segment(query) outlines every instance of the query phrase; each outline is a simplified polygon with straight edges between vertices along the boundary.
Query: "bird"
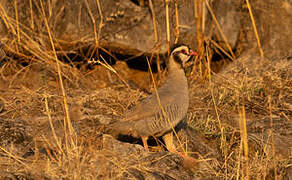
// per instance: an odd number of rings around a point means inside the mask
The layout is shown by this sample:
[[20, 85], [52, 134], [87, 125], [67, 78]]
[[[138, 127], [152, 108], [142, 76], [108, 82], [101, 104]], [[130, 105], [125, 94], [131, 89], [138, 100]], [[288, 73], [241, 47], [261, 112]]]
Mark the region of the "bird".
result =
[[127, 110], [120, 118], [108, 124], [107, 128], [112, 133], [120, 135], [129, 135], [137, 138], [141, 138], [146, 151], [149, 151], [147, 140], [149, 136], [158, 137], [162, 136], [168, 151], [177, 152], [173, 143], [173, 138], [172, 129], [186, 116], [189, 105], [189, 101], [188, 84], [184, 69], [185, 64], [190, 60], [192, 56], [197, 56], [196, 52], [191, 50], [186, 44], [176, 44], [171, 49], [168, 59], [168, 74], [166, 82], [161, 87], [157, 89], [157, 93], [154, 92], [131, 108]]

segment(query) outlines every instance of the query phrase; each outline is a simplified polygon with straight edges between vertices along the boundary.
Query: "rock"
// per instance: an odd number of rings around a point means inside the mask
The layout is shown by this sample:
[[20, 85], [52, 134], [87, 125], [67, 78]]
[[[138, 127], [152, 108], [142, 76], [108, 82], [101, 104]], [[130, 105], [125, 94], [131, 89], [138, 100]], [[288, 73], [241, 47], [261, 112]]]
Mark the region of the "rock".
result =
[[[213, 1], [212, 6], [214, 13], [219, 24], [231, 47], [232, 48], [236, 47], [235, 46], [238, 41], [239, 33], [241, 28], [240, 11], [239, 12], [240, 6], [240, 2], [238, 1], [230, 1], [223, 0], [219, 1]], [[214, 22], [210, 14], [209, 15], [206, 21], [207, 21], [207, 25], [206, 34], [211, 30], [211, 24], [215, 25], [214, 24]], [[226, 48], [226, 49], [228, 48], [224, 45], [222, 37], [219, 43], [219, 44]], [[214, 33], [213, 35], [213, 39], [217, 39]], [[220, 38], [222, 36], [218, 34]]]
[[[251, 5], [255, 20], [255, 22], [259, 35], [260, 41], [264, 51], [265, 57], [270, 59], [287, 58], [292, 56], [292, 50], [291, 46], [292, 42], [292, 24], [291, 11], [292, 5], [291, 1], [287, 1], [281, 0], [282, 1], [274, 0], [269, 0], [265, 1], [257, 0], [251, 2]], [[256, 39], [252, 27], [250, 17], [246, 17], [248, 22], [243, 25], [246, 26], [250, 29], [250, 33], [248, 41], [251, 42], [258, 52], [258, 48], [256, 44]], [[246, 9], [247, 12], [247, 6]], [[248, 47], [251, 48], [251, 46]]]
[[[100, 1], [103, 18], [103, 25], [101, 29], [99, 28], [100, 18], [96, 2], [95, 0], [82, 1], [73, 0], [69, 2], [61, 0], [51, 3], [43, 2], [46, 16], [49, 21], [50, 29], [57, 43], [55, 43], [57, 49], [72, 52], [80, 48], [95, 46], [95, 40], [96, 36], [94, 31], [100, 32], [99, 41], [100, 45], [118, 53], [128, 54], [151, 53], [156, 44], [154, 36], [154, 32], [151, 12], [147, 7], [143, 7], [138, 6], [129, 0], [120, 0], [112, 1], [102, 0]], [[251, 2], [256, 24], [263, 49], [266, 57], [273, 59], [279, 57], [292, 57], [292, 51], [290, 45], [292, 42], [292, 28], [291, 11], [292, 5], [290, 1], [280, 1], [274, 0], [262, 1], [258, 0]], [[248, 42], [246, 48], [250, 49], [257, 46], [247, 7], [239, 2], [231, 2], [224, 0], [216, 0], [210, 4], [219, 23], [232, 48], [236, 46], [241, 26], [242, 25], [244, 31], [248, 30], [247, 38]], [[41, 13], [40, 4], [38, 1], [33, 1], [31, 9], [29, 3], [17, 0], [18, 18], [20, 23], [20, 41], [32, 45], [25, 47], [35, 49], [51, 47], [47, 34], [47, 30], [44, 26], [44, 20]], [[195, 19], [192, 0], [178, 1], [178, 8], [180, 29], [180, 35], [179, 42], [188, 42], [193, 49], [196, 45]], [[157, 23], [157, 31], [160, 45], [159, 52], [162, 54], [166, 52], [168, 47], [166, 39], [165, 5], [163, 1], [154, 1], [154, 10]], [[17, 25], [12, 23], [9, 19], [6, 19], [0, 23], [0, 32], [1, 42], [5, 45], [4, 50], [14, 52], [16, 46], [7, 45], [16, 42], [17, 34]], [[169, 5], [170, 27], [171, 43], [174, 40], [176, 23], [175, 18], [175, 7], [172, 0]], [[14, 1], [4, 0], [2, 3], [6, 16], [14, 19], [15, 15]], [[210, 31], [212, 22], [212, 18], [206, 8], [206, 36]], [[27, 39], [24, 33], [29, 34], [31, 37]], [[243, 18], [239, 18], [243, 11]]]
[[[280, 159], [284, 159], [287, 158], [291, 155], [292, 141], [291, 142], [292, 136], [292, 124], [291, 124], [285, 119], [278, 117], [272, 117], [273, 125], [271, 128], [271, 121], [270, 117], [266, 117], [266, 118], [255, 120], [248, 121], [247, 126], [249, 141], [257, 144], [261, 146], [267, 146], [265, 151], [270, 151], [271, 153], [274, 146], [275, 150], [275, 156]], [[271, 139], [271, 130], [273, 133], [273, 139]]]
[[[102, 168], [107, 171], [105, 176], [107, 177], [111, 174], [111, 178], [118, 177], [121, 179], [129, 178], [148, 179], [194, 179], [195, 175], [190, 171], [184, 168], [181, 163], [183, 159], [177, 155], [166, 152], [156, 152], [154, 153], [146, 152], [142, 146], [140, 145], [121, 142], [115, 139], [109, 135], [103, 135], [103, 150], [99, 153], [103, 155], [101, 155], [100, 160], [96, 163], [101, 165]], [[120, 171], [123, 169], [124, 173]]]
[[[186, 127], [188, 128], [182, 129], [177, 133], [180, 140], [180, 142], [182, 142], [186, 144], [187, 146], [187, 151], [188, 151], [190, 156], [194, 156], [196, 158], [202, 157], [203, 156], [205, 158], [216, 158], [216, 156], [218, 153], [217, 151], [216, 153], [216, 148], [211, 146], [205, 142], [207, 142], [207, 140], [203, 138], [200, 134], [191, 128], [190, 127]], [[177, 138], [174, 138], [176, 147], [182, 152], [181, 146], [178, 141]]]
[[119, 155], [119, 157], [126, 157], [130, 155], [130, 154], [134, 154], [139, 155], [139, 156], [143, 154], [143, 151], [145, 154], [145, 150], [141, 145], [125, 143], [119, 141], [115, 139], [110, 135], [105, 134], [104, 136], [103, 134], [103, 148], [108, 150], [115, 154]]
[[[95, 46], [95, 40], [96, 36], [94, 32], [100, 33], [99, 40], [100, 45], [119, 53], [130, 54], [137, 54], [141, 52], [145, 52], [152, 53], [156, 43], [155, 39], [151, 12], [148, 8], [138, 6], [129, 0], [122, 0], [110, 1], [106, 0], [94, 1], [96, 0], [80, 1], [74, 0], [69, 2], [62, 0], [49, 3], [46, 1], [42, 3], [45, 10], [46, 17], [49, 23], [51, 33], [56, 41], [56, 48], [63, 51], [72, 51], [81, 48]], [[32, 45], [25, 48], [47, 48], [51, 46], [47, 34], [47, 30], [44, 26], [44, 20], [42, 15], [41, 4], [37, 1], [32, 1], [32, 9], [28, 3], [17, 0], [18, 18], [20, 23], [20, 41]], [[216, 6], [225, 8], [218, 8], [215, 12], [220, 23], [232, 46], [235, 44], [237, 35], [239, 31], [238, 26], [239, 21], [234, 3], [228, 3], [222, 0], [216, 2]], [[186, 42], [190, 39], [196, 40], [193, 4], [192, 0], [178, 1], [180, 42]], [[159, 52], [162, 54], [167, 52], [168, 44], [166, 41], [166, 27], [165, 6], [164, 1], [153, 1], [154, 10], [157, 23], [157, 30], [159, 41]], [[17, 38], [16, 25], [7, 19], [0, 24], [0, 36], [4, 44], [9, 44], [13, 39]], [[176, 19], [175, 14], [175, 7], [173, 1], [170, 1], [169, 7], [171, 43], [175, 36]], [[6, 15], [13, 18], [15, 17], [14, 1], [4, 0], [2, 5]], [[100, 17], [96, 2], [100, 2], [103, 19], [103, 26], [100, 28]], [[6, 46], [5, 50], [13, 51], [14, 46]], [[188, 43], [195, 48], [195, 42], [193, 41]], [[26, 38], [23, 33], [29, 34], [31, 39]], [[206, 16], [210, 19], [205, 22], [211, 23], [210, 16]], [[35, 42], [30, 42], [32, 38]]]

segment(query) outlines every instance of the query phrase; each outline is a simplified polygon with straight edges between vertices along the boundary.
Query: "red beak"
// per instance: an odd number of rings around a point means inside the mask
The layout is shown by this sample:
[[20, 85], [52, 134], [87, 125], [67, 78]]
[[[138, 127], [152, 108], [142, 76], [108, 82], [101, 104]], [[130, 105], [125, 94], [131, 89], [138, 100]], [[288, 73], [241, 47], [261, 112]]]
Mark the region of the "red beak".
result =
[[198, 56], [197, 52], [190, 50], [190, 51], [189, 55], [192, 56]]

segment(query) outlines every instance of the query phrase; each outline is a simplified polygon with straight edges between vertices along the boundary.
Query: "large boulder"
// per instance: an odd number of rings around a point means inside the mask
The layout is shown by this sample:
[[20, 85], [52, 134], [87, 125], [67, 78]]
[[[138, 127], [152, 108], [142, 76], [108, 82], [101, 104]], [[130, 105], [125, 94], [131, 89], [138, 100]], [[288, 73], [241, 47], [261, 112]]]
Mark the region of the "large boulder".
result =
[[[292, 9], [292, 5], [291, 1], [280, 0], [269, 0], [265, 1], [258, 0], [254, 1], [250, 1], [254, 17], [260, 40], [264, 53], [265, 57], [270, 58], [268, 59], [288, 58], [292, 56], [292, 50], [291, 46], [292, 42], [292, 20], [291, 15]], [[244, 28], [248, 29], [248, 33], [247, 40], [249, 42], [248, 48], [257, 47], [257, 42], [254, 33], [249, 15], [246, 13], [245, 21], [243, 19]], [[248, 12], [247, 6], [243, 6], [244, 11]]]
[[[57, 49], [65, 51], [71, 51], [83, 47], [89, 47], [98, 43], [102, 46], [118, 52], [129, 54], [136, 54], [140, 52], [151, 52], [156, 45], [153, 25], [152, 14], [149, 6], [141, 7], [129, 0], [103, 0], [97, 1], [93, 0], [81, 1], [74, 0], [70, 1], [44, 1], [42, 5], [38, 0], [29, 2], [20, 0], [16, 1], [5, 0], [1, 1], [2, 11], [2, 20], [0, 24], [0, 34], [1, 42], [7, 45], [6, 47], [12, 51], [16, 50], [15, 42], [20, 41], [19, 46], [27, 46], [23, 49], [33, 48], [33, 45], [40, 48], [50, 48], [50, 43], [47, 30], [42, 12], [45, 11], [45, 16], [48, 21]], [[232, 3], [225, 1], [216, 1], [213, 6], [215, 14], [233, 48], [235, 45], [239, 31], [239, 16], [237, 16], [238, 4]], [[180, 34], [179, 42], [188, 42], [193, 48], [195, 45], [196, 35], [195, 28], [194, 1], [190, 0], [178, 1], [179, 26]], [[155, 15], [157, 27], [159, 52], [164, 54], [168, 48], [168, 44], [166, 40], [166, 27], [165, 6], [164, 1], [153, 1]], [[175, 36], [176, 18], [174, 1], [171, 1], [169, 5], [170, 27], [171, 43], [173, 43]], [[209, 32], [212, 21], [207, 12], [206, 20], [207, 26], [206, 32]], [[100, 26], [100, 15], [97, 2], [100, 2], [102, 15], [102, 26]], [[17, 17], [16, 15], [15, 6], [17, 9]], [[18, 23], [15, 21], [18, 17]]]

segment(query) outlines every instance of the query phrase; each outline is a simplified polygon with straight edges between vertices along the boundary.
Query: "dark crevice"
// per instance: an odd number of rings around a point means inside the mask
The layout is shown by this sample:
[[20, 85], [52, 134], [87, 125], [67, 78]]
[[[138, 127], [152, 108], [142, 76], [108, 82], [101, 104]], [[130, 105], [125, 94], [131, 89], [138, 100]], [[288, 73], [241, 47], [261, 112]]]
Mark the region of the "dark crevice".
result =
[[[60, 55], [58, 58], [62, 61], [71, 65], [74, 66], [79, 69], [83, 66], [86, 66], [87, 69], [91, 69], [95, 66], [100, 64], [96, 63], [90, 63], [89, 61], [95, 60], [99, 58], [102, 62], [105, 61], [110, 65], [112, 65], [116, 64], [116, 61], [125, 61], [129, 68], [144, 71], [148, 71], [148, 66], [147, 59], [152, 62], [150, 64], [153, 72], [156, 73], [157, 71], [156, 59], [158, 59], [154, 56], [151, 60], [151, 57], [147, 55], [138, 55], [138, 56], [126, 54], [111, 52], [111, 51], [107, 49], [104, 51], [100, 49], [99, 48], [98, 53], [95, 49], [93, 53], [93, 49], [89, 48], [83, 48], [83, 49], [76, 53], [72, 53], [64, 55]], [[166, 67], [165, 63], [160, 63], [162, 69]], [[164, 59], [164, 55], [160, 55], [160, 59]]]
[[229, 59], [227, 55], [223, 53], [220, 53], [215, 51], [213, 55], [211, 60], [212, 62], [216, 62], [220, 61], [224, 59]]
[[148, 2], [148, 0], [130, 0], [131, 2], [137, 6], [143, 7], [147, 6]]
[[140, 2], [139, 4], [139, 0], [130, 0], [131, 2], [138, 6], [139, 6]]
[[[226, 64], [232, 63], [232, 60], [223, 52], [219, 49], [214, 49], [215, 47], [212, 50], [213, 52], [211, 60], [211, 69], [214, 73], [218, 73], [219, 72], [223, 69]], [[235, 47], [233, 50], [232, 48], [233, 53], [236, 54], [237, 54]], [[230, 51], [227, 51], [228, 54], [231, 55]]]
[[[94, 69], [95, 66], [99, 66], [99, 63], [93, 62], [100, 58], [100, 62], [106, 61], [107, 64], [111, 65], [115, 65], [117, 61], [125, 61], [129, 68], [143, 71], [147, 72], [149, 70], [147, 60], [151, 61], [150, 65], [153, 72], [156, 73], [157, 71], [157, 56], [153, 56], [151, 60], [151, 54], [131, 55], [124, 53], [120, 52], [118, 53], [114, 52], [109, 49], [103, 49], [105, 50], [100, 49], [97, 51], [93, 46], [89, 46], [84, 48], [82, 48], [73, 52], [67, 53], [59, 52], [58, 59], [63, 62], [68, 64], [73, 67], [84, 70], [84, 67], [89, 70]], [[211, 67], [214, 72], [219, 72], [222, 68], [222, 64], [231, 62], [231, 60], [223, 53], [219, 50], [215, 51], [214, 49], [214, 53], [211, 60]], [[1, 60], [0, 65], [2, 65], [6, 62], [12, 59], [16, 62], [23, 66], [28, 66], [31, 60], [23, 58], [13, 54], [6, 53], [6, 57]], [[167, 57], [164, 53], [159, 55], [161, 69], [165, 69], [166, 65], [165, 60]]]
[[[151, 57], [143, 55], [135, 57], [134, 58], [130, 56], [120, 54], [116, 54], [116, 56], [119, 60], [126, 61], [127, 64], [129, 68], [134, 69], [140, 70], [143, 71], [148, 71], [149, 69], [148, 63], [147, 62], [147, 58], [150, 62]], [[155, 56], [152, 60], [152, 62], [150, 64], [152, 70], [155, 74], [157, 71], [156, 58]], [[162, 66], [160, 67], [165, 68], [165, 63], [160, 65]]]

